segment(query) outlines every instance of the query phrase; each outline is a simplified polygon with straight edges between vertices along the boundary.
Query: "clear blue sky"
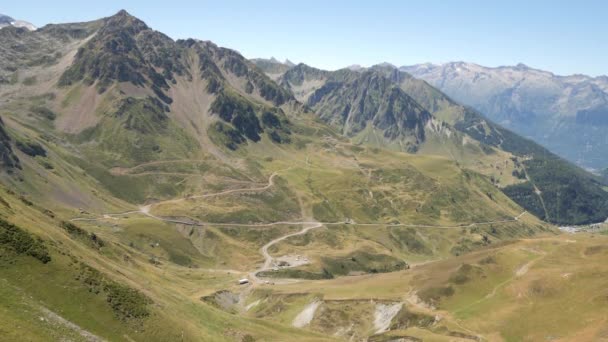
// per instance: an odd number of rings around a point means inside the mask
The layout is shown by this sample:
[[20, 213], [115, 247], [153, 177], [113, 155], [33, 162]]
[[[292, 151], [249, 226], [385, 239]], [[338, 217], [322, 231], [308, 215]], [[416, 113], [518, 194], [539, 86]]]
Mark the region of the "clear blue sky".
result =
[[467, 61], [489, 66], [510, 65], [522, 62], [530, 66], [552, 71], [558, 74], [582, 73], [592, 75], [608, 74], [608, 1], [532, 1], [437, 1], [433, 0], [417, 1], [316, 1], [229, 1], [225, 0], [205, 1], [150, 0], [122, 1], [111, 0], [91, 1], [17, 1], [5, 1], [0, 7], [0, 12], [18, 19], [28, 20], [39, 26], [49, 23], [84, 21], [111, 15], [123, 8], [143, 20], [150, 26], [175, 38], [195, 38], [213, 41], [220, 45], [238, 50], [247, 57], [276, 57], [327, 69], [335, 69], [353, 64], [370, 65], [385, 61], [398, 65], [428, 62]]

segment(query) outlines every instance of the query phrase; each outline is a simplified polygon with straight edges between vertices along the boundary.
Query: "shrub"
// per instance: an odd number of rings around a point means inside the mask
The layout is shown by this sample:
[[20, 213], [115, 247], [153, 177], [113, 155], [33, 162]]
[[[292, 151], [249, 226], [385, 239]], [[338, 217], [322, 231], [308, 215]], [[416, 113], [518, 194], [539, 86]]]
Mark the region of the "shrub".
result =
[[114, 282], [107, 282], [103, 288], [107, 296], [107, 300], [117, 317], [122, 320], [137, 319], [145, 318], [150, 314], [147, 307], [147, 304], [151, 303], [151, 300], [137, 290]]
[[81, 262], [80, 267], [80, 275], [75, 279], [79, 280], [89, 288], [89, 291], [95, 294], [105, 294], [107, 303], [109, 304], [115, 315], [120, 321], [131, 321], [145, 318], [150, 315], [147, 305], [153, 303], [150, 299], [139, 291], [106, 278], [101, 272]]
[[45, 264], [51, 261], [51, 258], [46, 247], [41, 239], [33, 237], [31, 234], [16, 226], [0, 219], [0, 245], [13, 251], [18, 254], [28, 255], [33, 257]]
[[85, 230], [70, 222], [64, 221], [61, 223], [61, 227], [65, 230], [72, 236], [85, 241], [93, 247], [98, 249], [104, 246], [105, 242], [94, 233], [89, 233]]
[[56, 113], [49, 109], [45, 107], [39, 106], [34, 106], [30, 108], [31, 112], [44, 118], [51, 121], [55, 120], [57, 116]]
[[29, 86], [33, 85], [37, 83], [37, 77], [35, 76], [32, 76], [28, 77], [23, 80], [23, 84], [27, 86]]
[[25, 141], [18, 141], [20, 140], [16, 141], [16, 147], [24, 153], [28, 155], [33, 157], [40, 156], [46, 156], [46, 151], [39, 143], [32, 141], [29, 140]]
[[267, 127], [276, 128], [281, 126], [281, 123], [279, 117], [274, 114], [270, 112], [267, 111], [262, 114], [262, 123]]
[[26, 205], [28, 206], [32, 206], [35, 204], [28, 199], [22, 195], [20, 197], [19, 195], [19, 199]]
[[216, 144], [223, 145], [232, 150], [236, 150], [240, 144], [246, 142], [246, 138], [241, 135], [241, 133], [229, 125], [225, 124], [221, 122], [217, 122], [210, 126], [209, 131], [210, 135], [212, 139]]
[[211, 106], [211, 112], [218, 114], [221, 119], [232, 124], [238, 131], [240, 133], [253, 141], [259, 141], [260, 139], [259, 133], [263, 131], [258, 118], [255, 113], [255, 109], [249, 101], [237, 95], [222, 93], [214, 100]]

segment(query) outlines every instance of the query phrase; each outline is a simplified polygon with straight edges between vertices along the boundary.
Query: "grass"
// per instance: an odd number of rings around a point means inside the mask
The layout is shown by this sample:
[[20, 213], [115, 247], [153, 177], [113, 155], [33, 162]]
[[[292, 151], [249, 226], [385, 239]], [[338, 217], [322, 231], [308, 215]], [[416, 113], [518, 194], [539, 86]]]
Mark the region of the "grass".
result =
[[369, 301], [324, 301], [318, 311], [311, 323], [310, 329], [324, 333], [328, 335], [336, 335], [344, 339], [358, 340], [367, 337], [373, 329], [373, 317], [375, 304]]
[[192, 266], [209, 262], [209, 257], [201, 254], [195, 247], [187, 235], [183, 235], [174, 227], [168, 224], [147, 218], [131, 218], [123, 225], [124, 229], [118, 234], [121, 238], [122, 242], [134, 248], [152, 256], [163, 259], [182, 266]]
[[[267, 298], [267, 302], [242, 316], [229, 316], [200, 302], [199, 298], [216, 291], [233, 288], [236, 281], [263, 262], [258, 249], [267, 241], [300, 228], [295, 226], [247, 229], [240, 227], [181, 227], [134, 215], [117, 220], [106, 219], [96, 223], [78, 223], [79, 229], [62, 229], [58, 221], [37, 230], [32, 222], [52, 220], [43, 211], [37, 198], [31, 205], [16, 204], [7, 196], [9, 205], [27, 229], [37, 233], [52, 234], [54, 240], [62, 241], [62, 246], [52, 252], [54, 273], [74, 276], [51, 281], [50, 293], [10, 280], [20, 291], [36, 293], [47, 305], [83, 328], [109, 339], [121, 340], [125, 334], [138, 341], [158, 332], [170, 339], [183, 332], [194, 339], [224, 340], [228, 331], [238, 331], [260, 340], [296, 334], [289, 326], [300, 310], [321, 292], [327, 301], [334, 299], [400, 299], [414, 281], [408, 271], [377, 274], [371, 272], [394, 271], [394, 266], [449, 256], [453, 247], [468, 241], [481, 241], [482, 235], [492, 233], [490, 228], [451, 230], [378, 227], [332, 226], [286, 240], [271, 248], [272, 255], [295, 253], [308, 256], [313, 263], [300, 269], [282, 271], [320, 274], [326, 268], [334, 279], [299, 283], [291, 288], [278, 285], [263, 297], [252, 296], [248, 301]], [[112, 197], [117, 196], [136, 204], [151, 198], [168, 198], [264, 185], [272, 172], [280, 171], [273, 188], [263, 192], [238, 194], [163, 204], [153, 208], [156, 215], [190, 216], [214, 222], [273, 222], [277, 220], [297, 220], [307, 216], [334, 221], [350, 218], [358, 222], [405, 222], [431, 224], [455, 224], [480, 219], [498, 219], [518, 215], [518, 209], [480, 176], [464, 173], [445, 158], [418, 156], [354, 146], [343, 142], [327, 146], [313, 140], [303, 148], [263, 143], [249, 146], [251, 157], [247, 172], [229, 167], [217, 167], [211, 157], [199, 162], [182, 162], [136, 166], [136, 161], [116, 165], [104, 153], [88, 150], [74, 168], [72, 158], [54, 159], [57, 174], [82, 184], [91, 184], [109, 209], [97, 209], [92, 212], [119, 211], [130, 207]], [[124, 307], [107, 301], [108, 294], [101, 285], [97, 294], [75, 277], [80, 273], [70, 265], [71, 259], [56, 252], [66, 250], [63, 244], [75, 248], [72, 254], [82, 258], [117, 284], [129, 285], [115, 295], [129, 303], [141, 293], [155, 303], [146, 305], [149, 315], [139, 318], [143, 331], [135, 335], [132, 324], [116, 315]], [[326, 305], [327, 313], [313, 322], [312, 330], [327, 334], [331, 321], [342, 322], [357, 318], [363, 307], [355, 303], [345, 312], [336, 301]], [[48, 299], [60, 293], [78, 298], [95, 317], [83, 315], [75, 308], [63, 308], [61, 299]], [[123, 176], [112, 175], [104, 165], [136, 167]], [[61, 219], [82, 215], [58, 205], [54, 209]], [[506, 226], [499, 226], [494, 241], [513, 237]], [[317, 340], [325, 337], [299, 330], [301, 340]], [[91, 248], [91, 232], [104, 242], [101, 249]], [[532, 228], [538, 221], [528, 218], [520, 227], [512, 227], [516, 237], [525, 223]], [[161, 175], [162, 171], [192, 173], [191, 177]], [[207, 269], [240, 269], [243, 273], [212, 272]], [[284, 290], [306, 295], [280, 299]], [[369, 283], [352, 286], [347, 284], [358, 279], [368, 279]], [[25, 277], [29, 284], [42, 283], [30, 274]], [[50, 145], [50, 153], [65, 153], [58, 147]], [[465, 250], [479, 249], [485, 246], [470, 244]], [[368, 328], [361, 328], [356, 336], [366, 336]], [[454, 298], [465, 293], [464, 289], [456, 288]], [[480, 214], [475, 212], [476, 207], [485, 207], [487, 212]], [[114, 333], [108, 335], [103, 327], [113, 327]], [[361, 276], [346, 276], [358, 272], [369, 273]], [[73, 293], [64, 292], [63, 287], [74, 288]], [[3, 280], [16, 277], [3, 273]], [[41, 212], [33, 217], [29, 213], [37, 210]], [[27, 183], [35, 184], [33, 174]], [[434, 197], [446, 197], [438, 203]], [[132, 312], [141, 312], [136, 304]], [[96, 163], [85, 163], [91, 157]]]
[[[50, 338], [54, 339], [67, 338], [76, 341], [86, 341], [76, 330], [50, 320], [45, 311], [41, 306], [19, 289], [9, 284], [4, 278], [0, 282], [0, 317], [2, 318], [0, 324], [0, 331], [6, 340], [15, 340], [46, 341]], [[19, 330], [14, 328], [19, 326]]]
[[[79, 329], [83, 329], [110, 340], [144, 340], [152, 337], [170, 340], [179, 339], [181, 335], [194, 340], [227, 340], [226, 330], [243, 331], [257, 338], [300, 335], [303, 340], [325, 340], [322, 336], [296, 332], [292, 329], [269, 325], [265, 323], [238, 319], [227, 324], [227, 317], [189, 298], [190, 294], [200, 290], [200, 285], [225, 287], [228, 283], [233, 284], [234, 277], [208, 275], [204, 272], [169, 264], [160, 268], [147, 264], [146, 256], [118, 242], [114, 236], [94, 225], [66, 230], [52, 223], [50, 217], [38, 214], [36, 206], [28, 206], [9, 194], [3, 196], [14, 212], [19, 213], [19, 224], [26, 226], [29, 232], [32, 218], [41, 226], [33, 231], [52, 236], [53, 243], [49, 251], [52, 260], [45, 265], [31, 256], [17, 255], [9, 259], [2, 259], [2, 270], [0, 276], [3, 294], [8, 295], [0, 301], [0, 314], [4, 319], [0, 328], [5, 336], [16, 336], [15, 326], [33, 326], [24, 336], [33, 340], [43, 340], [50, 337], [80, 339], [78, 331], [68, 326], [40, 322], [39, 306], [51, 309], [64, 319], [71, 321]], [[167, 238], [161, 242], [181, 250], [179, 239], [163, 226], [156, 231], [148, 229], [158, 221], [146, 222], [134, 220], [133, 227], [157, 236], [166, 234]], [[80, 243], [81, 233], [91, 228], [96, 229], [106, 242], [103, 254], [95, 253]], [[84, 258], [92, 264], [85, 266], [79, 261]], [[183, 325], [183, 317], [189, 317], [187, 325]], [[27, 300], [18, 300], [19, 296], [27, 296]], [[163, 307], [162, 311], [156, 308], [159, 304]], [[150, 306], [148, 297], [155, 304]], [[202, 321], [195, 317], [206, 317]]]
[[4, 250], [4, 254], [6, 255], [12, 252], [18, 255], [27, 255], [36, 259], [45, 264], [51, 261], [51, 257], [47, 248], [43, 240], [38, 237], [33, 236], [23, 229], [3, 220], [0, 220], [0, 247]]
[[[327, 300], [335, 299], [365, 300], [371, 298], [398, 301], [413, 290], [417, 291], [419, 296], [429, 302], [434, 298], [449, 329], [443, 332], [435, 329], [428, 333], [441, 335], [453, 331], [471, 335], [466, 329], [485, 336], [498, 334], [507, 340], [533, 340], [550, 336], [569, 338], [593, 339], [601, 334], [600, 327], [604, 319], [597, 307], [605, 300], [604, 281], [592, 274], [602, 273], [605, 267], [598, 263], [607, 254], [608, 250], [595, 248], [605, 242], [603, 236], [577, 235], [575, 242], [568, 236], [526, 240], [416, 267], [407, 271], [373, 275], [366, 275], [294, 284], [276, 285], [271, 288], [279, 296], [295, 293], [315, 293]], [[404, 329], [409, 333], [417, 332], [415, 336], [430, 328], [425, 315], [404, 313], [397, 321], [407, 321], [398, 329]], [[527, 273], [518, 273], [526, 263], [529, 267]], [[599, 251], [585, 257], [587, 250]], [[573, 315], [563, 315], [565, 309]], [[407, 324], [408, 318], [417, 323]], [[458, 323], [467, 329], [458, 328]]]
[[[117, 88], [109, 88], [95, 109], [97, 124], [73, 136], [54, 129], [82, 98], [84, 86], [76, 84], [53, 96], [31, 97], [34, 86], [26, 88], [24, 97], [1, 107], [10, 135], [19, 138], [33, 137], [47, 157], [32, 157], [18, 150], [24, 168], [18, 177], [5, 179], [13, 193], [0, 189], [0, 216], [30, 237], [3, 243], [3, 249], [13, 249], [27, 239], [29, 247], [2, 260], [0, 278], [0, 334], [11, 337], [24, 330], [24, 339], [80, 339], [78, 331], [64, 325], [39, 323], [46, 307], [79, 327], [108, 340], [251, 340], [266, 341], [281, 340], [320, 341], [346, 338], [363, 339], [373, 334], [374, 302], [403, 302], [413, 292], [433, 294], [438, 307], [447, 313], [445, 330], [434, 330], [427, 325], [433, 314], [407, 304], [393, 323], [394, 331], [424, 338], [446, 338], [459, 321], [484, 334], [500, 334], [514, 340], [527, 337], [531, 331], [512, 312], [519, 310], [539, 321], [535, 312], [514, 299], [512, 286], [519, 284], [556, 311], [554, 297], [573, 290], [555, 288], [548, 282], [523, 281], [543, 267], [551, 267], [549, 255], [533, 265], [526, 277], [511, 279], [515, 269], [540, 256], [517, 248], [530, 247], [550, 251], [559, 250], [547, 243], [505, 242], [553, 230], [530, 215], [517, 222], [455, 229], [387, 226], [392, 223], [448, 226], [514, 218], [523, 211], [496, 187], [518, 182], [511, 177], [515, 164], [507, 153], [486, 150], [475, 144], [449, 150], [458, 157], [457, 163], [438, 141], [429, 140], [420, 156], [397, 152], [397, 146], [387, 146], [375, 131], [365, 130], [358, 140], [375, 139], [373, 147], [348, 140], [312, 116], [286, 105], [271, 115], [257, 112], [265, 132], [257, 143], [246, 122], [232, 122], [239, 134], [253, 137], [233, 151], [222, 147], [234, 141], [210, 128], [206, 113], [199, 113], [207, 126], [199, 127], [201, 137], [209, 131], [219, 148], [192, 134], [188, 122], [175, 119], [183, 113], [163, 111], [165, 106], [145, 97], [150, 94], [120, 94]], [[258, 227], [232, 226], [228, 224], [302, 221], [378, 223], [378, 226], [330, 225], [277, 243], [268, 251], [275, 257], [291, 254], [306, 256], [312, 264], [279, 271], [280, 276], [299, 277], [301, 282], [274, 285], [258, 284], [252, 289], [235, 285], [238, 279], [250, 276], [264, 261], [259, 249], [273, 239], [302, 229], [299, 224]], [[102, 218], [104, 213], [125, 212], [145, 203], [153, 203], [152, 212], [157, 216], [183, 217], [227, 225], [191, 226], [167, 223], [137, 214]], [[224, 290], [242, 296], [246, 303], [261, 302], [247, 312], [241, 306], [228, 313], [199, 299]], [[308, 329], [295, 329], [290, 325], [303, 308], [317, 298], [324, 301]], [[167, 200], [239, 189], [264, 187], [272, 173], [278, 173], [269, 189], [177, 201]], [[514, 311], [496, 312], [497, 319], [514, 323], [514, 330], [489, 325], [481, 319], [502, 306]], [[45, 264], [31, 256], [43, 245], [51, 259]], [[597, 268], [604, 253], [599, 251], [586, 256]], [[454, 291], [448, 296], [431, 292], [448, 286]], [[95, 221], [63, 222], [75, 217], [99, 218]], [[281, 132], [273, 140], [267, 136], [280, 126]], [[576, 330], [576, 323], [568, 320], [563, 324]], [[268, 106], [252, 100], [256, 110]], [[496, 287], [496, 294], [487, 300], [483, 298]], [[584, 277], [593, 279], [592, 266]], [[576, 251], [562, 250], [577, 259]]]

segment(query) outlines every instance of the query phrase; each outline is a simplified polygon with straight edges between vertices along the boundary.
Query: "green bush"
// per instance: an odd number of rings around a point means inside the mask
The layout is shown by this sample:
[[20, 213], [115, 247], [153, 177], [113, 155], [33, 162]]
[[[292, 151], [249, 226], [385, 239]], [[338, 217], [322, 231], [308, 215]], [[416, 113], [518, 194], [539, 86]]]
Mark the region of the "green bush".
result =
[[51, 258], [46, 247], [41, 239], [36, 238], [29, 233], [20, 228], [1, 219], [0, 220], [0, 246], [8, 249], [18, 254], [28, 255], [33, 257], [45, 264], [51, 261]]
[[334, 278], [333, 275], [326, 270], [320, 273], [316, 273], [298, 269], [280, 269], [275, 271], [269, 271], [259, 272], [257, 275], [261, 277], [278, 278], [306, 279], [313, 280], [330, 279]]
[[253, 105], [247, 100], [239, 96], [224, 92], [215, 99], [211, 106], [211, 111], [219, 115], [221, 119], [232, 124], [239, 133], [256, 142], [260, 140], [260, 134], [263, 130], [257, 117]]
[[246, 141], [245, 137], [242, 136], [240, 132], [235, 129], [231, 126], [219, 121], [212, 124], [209, 128], [209, 135], [214, 143], [219, 145], [223, 145], [232, 150], [236, 150], [240, 144], [245, 143]]
[[323, 271], [328, 272], [333, 276], [338, 276], [347, 275], [351, 272], [380, 273], [390, 272], [407, 269], [408, 265], [403, 261], [392, 256], [383, 254], [374, 254], [360, 251], [356, 251], [343, 257], [338, 257], [332, 258], [323, 256], [322, 261], [325, 267]]
[[72, 236], [81, 240], [85, 241], [93, 247], [98, 249], [104, 246], [105, 242], [94, 233], [89, 233], [85, 230], [70, 222], [64, 221], [61, 223], [61, 227], [65, 230]]
[[38, 156], [42, 156], [45, 157], [46, 155], [46, 151], [39, 143], [29, 140], [23, 141], [17, 140], [16, 142], [16, 146], [19, 150], [28, 155], [34, 157]]
[[108, 303], [109, 303], [117, 317], [122, 320], [137, 319], [145, 318], [150, 314], [148, 310], [147, 305], [151, 303], [151, 300], [135, 289], [112, 282], [107, 282], [103, 288], [106, 294]]
[[453, 287], [451, 286], [438, 287], [434, 287], [428, 288], [418, 292], [419, 298], [425, 302], [430, 304], [435, 305], [439, 304], [440, 300], [445, 297], [449, 297], [454, 295], [455, 291]]
[[76, 279], [80, 281], [89, 288], [90, 292], [96, 294], [104, 294], [109, 305], [118, 319], [122, 321], [129, 321], [141, 319], [148, 317], [150, 313], [147, 306], [153, 302], [149, 298], [137, 290], [108, 279], [99, 271], [81, 262], [80, 267], [80, 273]]
[[262, 122], [266, 127], [275, 128], [280, 127], [281, 125], [280, 119], [274, 114], [268, 111], [267, 111], [262, 114]]

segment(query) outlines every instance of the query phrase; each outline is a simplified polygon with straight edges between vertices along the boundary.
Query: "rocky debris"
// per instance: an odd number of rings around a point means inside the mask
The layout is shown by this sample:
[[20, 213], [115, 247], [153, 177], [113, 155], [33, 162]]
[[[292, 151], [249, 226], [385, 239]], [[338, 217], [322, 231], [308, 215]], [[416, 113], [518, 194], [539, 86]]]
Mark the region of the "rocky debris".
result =
[[309, 325], [313, 318], [315, 313], [318, 308], [322, 303], [320, 300], [315, 299], [302, 310], [294, 319], [291, 325], [298, 328], [306, 327], [305, 326]]
[[374, 316], [374, 327], [376, 333], [380, 333], [384, 332], [388, 330], [393, 319], [399, 312], [403, 306], [403, 303], [389, 303], [391, 304], [383, 303], [378, 303], [376, 306], [376, 310]]

